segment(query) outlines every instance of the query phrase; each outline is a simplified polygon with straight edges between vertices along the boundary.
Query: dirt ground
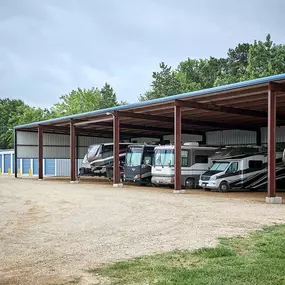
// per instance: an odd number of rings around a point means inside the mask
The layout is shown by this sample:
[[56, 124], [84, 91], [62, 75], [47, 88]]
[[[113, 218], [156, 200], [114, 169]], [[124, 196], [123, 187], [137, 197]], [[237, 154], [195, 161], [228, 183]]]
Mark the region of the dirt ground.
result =
[[81, 183], [72, 185], [66, 181], [40, 181], [29, 179], [16, 179], [12, 177], [0, 176], [0, 285], [67, 284], [72, 281], [82, 284], [98, 284], [104, 281], [98, 277], [90, 275], [87, 270], [105, 263], [151, 253], [215, 245], [218, 237], [244, 234], [251, 230], [273, 223], [285, 223], [285, 205], [269, 205], [264, 203], [265, 193], [211, 193], [195, 190], [182, 194], [174, 194], [168, 189], [147, 188], [130, 186], [123, 188], [113, 188], [107, 184]]

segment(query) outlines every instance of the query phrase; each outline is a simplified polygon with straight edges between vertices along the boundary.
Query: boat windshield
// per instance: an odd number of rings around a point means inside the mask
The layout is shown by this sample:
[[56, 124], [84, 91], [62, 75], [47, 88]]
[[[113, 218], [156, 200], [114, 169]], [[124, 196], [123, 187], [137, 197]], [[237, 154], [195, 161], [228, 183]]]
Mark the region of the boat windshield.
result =
[[141, 165], [143, 149], [141, 148], [134, 148], [132, 147], [127, 149], [126, 156], [125, 165], [128, 166], [139, 166]]
[[155, 166], [174, 166], [174, 150], [172, 149], [156, 149], [155, 152]]
[[217, 171], [225, 171], [227, 168], [229, 164], [229, 162], [216, 162], [211, 166], [210, 170]]

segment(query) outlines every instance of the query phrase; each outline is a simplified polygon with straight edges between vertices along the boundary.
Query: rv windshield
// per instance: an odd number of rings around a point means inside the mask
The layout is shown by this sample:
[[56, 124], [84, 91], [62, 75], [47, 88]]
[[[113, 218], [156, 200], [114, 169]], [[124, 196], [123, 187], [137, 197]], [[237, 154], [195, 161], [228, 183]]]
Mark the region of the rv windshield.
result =
[[142, 153], [143, 149], [141, 148], [128, 148], [127, 150], [125, 164], [127, 166], [137, 166], [141, 165]]
[[155, 166], [169, 166], [169, 163], [172, 167], [174, 164], [174, 150], [172, 149], [158, 149], [156, 150], [155, 151]]
[[216, 162], [211, 166], [210, 170], [217, 171], [225, 171], [229, 164], [229, 162]]
[[94, 145], [90, 147], [89, 147], [87, 155], [87, 158], [89, 162], [95, 158], [98, 154], [100, 146], [99, 143], [98, 145]]

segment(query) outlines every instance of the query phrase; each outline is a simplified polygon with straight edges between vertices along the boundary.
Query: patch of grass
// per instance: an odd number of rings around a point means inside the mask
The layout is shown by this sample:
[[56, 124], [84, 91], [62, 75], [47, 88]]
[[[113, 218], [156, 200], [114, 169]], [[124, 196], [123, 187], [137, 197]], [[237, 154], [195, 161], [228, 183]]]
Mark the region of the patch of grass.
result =
[[274, 284], [278, 285], [285, 284], [285, 225], [276, 225], [253, 232], [246, 237], [222, 238], [218, 246], [214, 248], [203, 248], [193, 251], [177, 251], [138, 258], [131, 260], [118, 262], [101, 268], [93, 269], [89, 271], [110, 278], [112, 284], [156, 284], [160, 285], [169, 284], [186, 285], [190, 284], [205, 285], [228, 285], [232, 284], [239, 285], [267, 285]]

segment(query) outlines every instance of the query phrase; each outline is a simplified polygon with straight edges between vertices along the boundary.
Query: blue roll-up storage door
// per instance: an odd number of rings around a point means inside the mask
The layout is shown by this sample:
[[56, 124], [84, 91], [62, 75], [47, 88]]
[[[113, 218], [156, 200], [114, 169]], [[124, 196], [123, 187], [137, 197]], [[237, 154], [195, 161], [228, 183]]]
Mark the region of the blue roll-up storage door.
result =
[[15, 157], [13, 153], [12, 156], [12, 162], [11, 169], [11, 173], [14, 173], [14, 166], [15, 162], [14, 161], [14, 157]]
[[20, 159], [17, 159], [17, 174], [20, 168]]
[[33, 173], [34, 175], [38, 175], [38, 159], [33, 159]]
[[4, 173], [8, 173], [8, 169], [10, 168], [11, 170], [11, 154], [4, 154]]
[[22, 162], [22, 173], [25, 174], [29, 174], [29, 170], [31, 167], [31, 163], [30, 159], [23, 159]]
[[55, 159], [45, 159], [45, 175], [55, 175]]

